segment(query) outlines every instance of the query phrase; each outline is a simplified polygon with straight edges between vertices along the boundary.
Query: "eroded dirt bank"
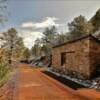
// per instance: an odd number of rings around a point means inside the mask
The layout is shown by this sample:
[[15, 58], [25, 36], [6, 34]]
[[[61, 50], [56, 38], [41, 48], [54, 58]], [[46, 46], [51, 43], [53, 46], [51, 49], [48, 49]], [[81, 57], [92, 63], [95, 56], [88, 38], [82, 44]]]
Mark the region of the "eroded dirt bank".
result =
[[16, 81], [17, 77], [17, 70], [14, 74], [13, 72], [10, 78], [5, 84], [0, 87], [0, 100], [14, 100], [15, 98], [16, 91], [16, 87], [17, 79]]

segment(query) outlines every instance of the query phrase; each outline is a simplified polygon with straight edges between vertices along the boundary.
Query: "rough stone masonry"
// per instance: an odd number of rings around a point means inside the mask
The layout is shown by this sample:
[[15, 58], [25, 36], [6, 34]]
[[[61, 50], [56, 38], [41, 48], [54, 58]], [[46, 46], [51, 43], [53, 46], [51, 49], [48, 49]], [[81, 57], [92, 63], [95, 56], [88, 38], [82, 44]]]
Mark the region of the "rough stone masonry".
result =
[[52, 67], [57, 70], [60, 71], [64, 72], [66, 74], [72, 75], [78, 78], [87, 79], [92, 78], [90, 77], [94, 77], [95, 74], [97, 69], [100, 67], [100, 41], [95, 37], [91, 35], [87, 35], [85, 36], [84, 36], [80, 38], [75, 40], [69, 41], [60, 45], [58, 45], [54, 47], [53, 46], [52, 55]]

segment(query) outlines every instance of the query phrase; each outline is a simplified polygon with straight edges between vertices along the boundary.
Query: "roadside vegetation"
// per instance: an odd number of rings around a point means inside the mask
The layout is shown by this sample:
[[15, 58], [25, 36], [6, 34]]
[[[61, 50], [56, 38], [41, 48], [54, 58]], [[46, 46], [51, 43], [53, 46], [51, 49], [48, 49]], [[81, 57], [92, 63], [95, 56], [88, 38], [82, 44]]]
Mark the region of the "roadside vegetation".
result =
[[21, 37], [18, 36], [18, 31], [17, 33], [16, 29], [12, 28], [10, 29], [6, 32], [1, 33], [0, 36], [0, 41], [1, 45], [0, 50], [0, 83], [1, 85], [3, 81], [3, 84], [8, 78], [15, 70], [17, 65], [15, 64], [17, 63], [22, 59], [23, 59], [24, 56], [23, 55], [26, 49], [26, 47], [25, 47]]
[[0, 87], [7, 81], [8, 77], [10, 74], [10, 69], [9, 69], [7, 64], [3, 62], [0, 61]]
[[[3, 80], [4, 78], [7, 79], [5, 78], [8, 72], [9, 72], [9, 68], [6, 66], [8, 66], [6, 62], [5, 62], [3, 57], [4, 53], [3, 55], [4, 51], [4, 50], [0, 48], [0, 87], [2, 85], [4, 81]], [[6, 20], [7, 22], [7, 13], [6, 15], [7, 8], [7, 4], [6, 0], [0, 0], [0, 24], [3, 24]], [[0, 43], [1, 45], [1, 40]], [[1, 32], [0, 34], [1, 36]]]

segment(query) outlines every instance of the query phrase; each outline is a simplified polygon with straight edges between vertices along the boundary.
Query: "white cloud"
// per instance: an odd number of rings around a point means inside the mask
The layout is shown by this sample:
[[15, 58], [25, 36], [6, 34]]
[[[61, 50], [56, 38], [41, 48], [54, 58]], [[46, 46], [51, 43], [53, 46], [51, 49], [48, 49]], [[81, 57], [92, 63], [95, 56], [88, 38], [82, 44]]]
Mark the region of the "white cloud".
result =
[[30, 49], [32, 46], [34, 42], [32, 38], [28, 37], [26, 38], [24, 38], [23, 41], [24, 41], [24, 45]]
[[23, 28], [34, 27], [34, 24], [31, 22], [25, 22], [27, 23], [23, 23], [22, 26]]
[[60, 24], [56, 22], [60, 19], [53, 17], [46, 17], [46, 19], [40, 22], [35, 22], [29, 21], [31, 22], [25, 22], [21, 25], [22, 29], [21, 28], [22, 33], [21, 36], [23, 37], [24, 43], [26, 47], [30, 48], [34, 45], [34, 41], [38, 38], [41, 38], [43, 36], [41, 28], [42, 29], [43, 29], [47, 27], [56, 26], [58, 30], [63, 29], [61, 28], [65, 26], [65, 24]]
[[30, 33], [34, 38], [41, 38], [43, 36], [42, 32], [35, 31], [37, 32], [34, 31]]
[[54, 26], [59, 27], [61, 25], [55, 22], [59, 19], [58, 18], [52, 17], [47, 17], [44, 21], [40, 22], [25, 22], [22, 24], [22, 28], [33, 28], [37, 29], [41, 28], [42, 29], [47, 27]]
[[[37, 32], [33, 31], [35, 32], [30, 32], [25, 35], [23, 35], [23, 39], [25, 46], [29, 48], [29, 49], [33, 46], [35, 41], [37, 38], [40, 38], [44, 35], [40, 32], [36, 31]], [[23, 32], [23, 34], [24, 34], [24, 33]]]

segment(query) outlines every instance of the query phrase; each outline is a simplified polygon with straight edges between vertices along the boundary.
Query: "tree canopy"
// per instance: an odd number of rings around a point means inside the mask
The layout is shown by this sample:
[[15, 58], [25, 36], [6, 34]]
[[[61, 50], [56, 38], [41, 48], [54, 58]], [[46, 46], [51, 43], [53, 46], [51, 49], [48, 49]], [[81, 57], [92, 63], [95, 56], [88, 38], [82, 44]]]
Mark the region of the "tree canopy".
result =
[[12, 61], [12, 60], [16, 60], [22, 56], [22, 52], [24, 47], [23, 41], [21, 37], [19, 37], [17, 32], [16, 29], [12, 28], [10, 29], [6, 32], [1, 33], [0, 39], [2, 43], [2, 48], [4, 48], [6, 52], [6, 58], [7, 58], [9, 63], [13, 62]]
[[94, 16], [90, 19], [90, 22], [93, 24], [94, 28], [93, 32], [98, 31], [100, 28], [100, 9], [98, 9], [98, 10]]
[[88, 22], [84, 16], [80, 15], [80, 16], [74, 18], [74, 20], [72, 22], [68, 23], [69, 31], [71, 38], [75, 38], [74, 39], [81, 36], [92, 33], [92, 32], [94, 28], [91, 22]]

